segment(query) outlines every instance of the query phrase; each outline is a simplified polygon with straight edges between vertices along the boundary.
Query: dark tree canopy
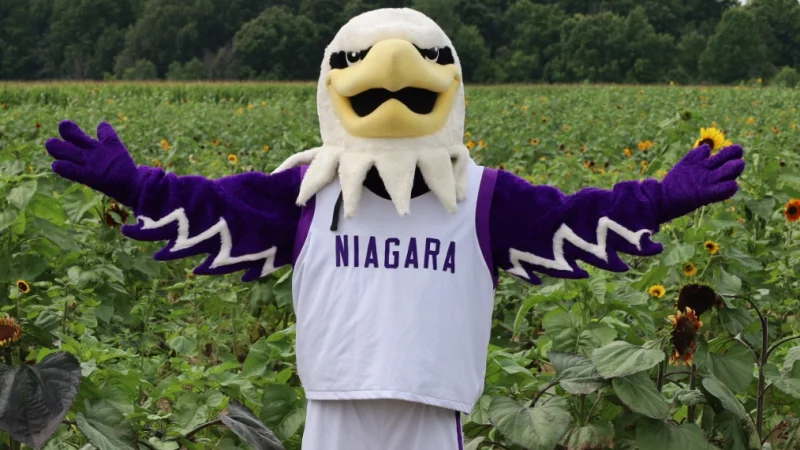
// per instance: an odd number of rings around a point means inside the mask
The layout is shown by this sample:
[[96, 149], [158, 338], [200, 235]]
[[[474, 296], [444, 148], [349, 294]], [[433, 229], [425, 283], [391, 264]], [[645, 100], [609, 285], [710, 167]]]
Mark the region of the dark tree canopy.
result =
[[413, 7], [429, 15], [448, 33], [461, 57], [465, 80], [473, 82], [577, 82], [658, 83], [667, 81], [729, 83], [800, 70], [800, 2], [796, 0], [750, 0], [745, 6], [734, 0], [233, 0], [0, 0], [0, 79], [127, 79], [166, 78], [178, 80], [211, 79], [254, 79], [315, 80], [324, 50], [338, 29], [352, 17], [368, 10], [386, 7]]

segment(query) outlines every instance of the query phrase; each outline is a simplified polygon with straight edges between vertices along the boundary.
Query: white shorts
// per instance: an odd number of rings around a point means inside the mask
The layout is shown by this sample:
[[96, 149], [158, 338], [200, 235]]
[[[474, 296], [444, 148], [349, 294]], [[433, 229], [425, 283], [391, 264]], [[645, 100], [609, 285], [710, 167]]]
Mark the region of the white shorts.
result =
[[461, 413], [455, 411], [423, 404], [398, 400], [381, 399], [377, 400], [308, 400], [306, 422], [302, 443], [302, 450], [463, 450], [463, 439], [461, 427]]

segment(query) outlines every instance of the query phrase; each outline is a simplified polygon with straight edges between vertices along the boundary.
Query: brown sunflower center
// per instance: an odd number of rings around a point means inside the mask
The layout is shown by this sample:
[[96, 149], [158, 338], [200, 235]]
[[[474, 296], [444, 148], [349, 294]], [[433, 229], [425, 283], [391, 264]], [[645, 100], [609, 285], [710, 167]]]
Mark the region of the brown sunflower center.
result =
[[671, 341], [675, 349], [681, 356], [694, 349], [696, 336], [693, 324], [689, 319], [684, 317], [679, 318], [672, 333]]
[[714, 149], [714, 140], [710, 138], [705, 138], [700, 141], [700, 144], [707, 144], [712, 149]]
[[10, 326], [11, 325], [0, 324], [0, 341], [8, 340], [14, 338], [16, 331], [16, 327]]
[[796, 206], [792, 205], [791, 205], [786, 210], [789, 215], [795, 215], [798, 213], [798, 209]]
[[698, 316], [711, 309], [717, 303], [718, 297], [714, 290], [708, 286], [693, 284], [684, 286], [680, 291], [677, 306], [678, 311], [686, 312], [687, 307], [694, 311]]

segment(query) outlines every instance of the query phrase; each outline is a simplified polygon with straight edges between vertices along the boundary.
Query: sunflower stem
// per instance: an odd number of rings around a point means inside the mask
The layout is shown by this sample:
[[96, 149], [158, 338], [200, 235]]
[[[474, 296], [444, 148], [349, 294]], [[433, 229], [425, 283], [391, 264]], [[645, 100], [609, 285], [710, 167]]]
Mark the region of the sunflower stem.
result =
[[[690, 373], [690, 390], [696, 390], [696, 365], [692, 363]], [[687, 419], [689, 423], [694, 423], [696, 414], [696, 406], [688, 406], [688, 417]]]
[[698, 278], [702, 278], [702, 277], [711, 264], [714, 258], [714, 255], [710, 255], [709, 259], [708, 259], [704, 268], [700, 274], [699, 274]]
[[557, 379], [556, 379], [552, 381], [534, 397], [530, 407], [533, 408], [542, 396], [544, 394], [551, 388], [556, 385], [561, 381]]
[[69, 302], [65, 300], [62, 322], [62, 332], [65, 336], [67, 332], [67, 321], [69, 309]]
[[760, 317], [762, 329], [762, 347], [761, 356], [758, 369], [759, 376], [758, 379], [758, 391], [756, 422], [756, 430], [760, 440], [763, 435], [764, 409], [766, 386], [766, 381], [764, 371], [770, 352], [768, 345], [768, 320], [756, 309]]
[[794, 336], [788, 337], [781, 340], [777, 342], [768, 349], [766, 358], [768, 359], [772, 352], [778, 348], [781, 345], [785, 343], [793, 340], [800, 339], [800, 335], [796, 335]]
[[700, 211], [700, 214], [697, 225], [697, 229], [701, 227], [705, 211], [705, 206], [703, 206]]
[[661, 392], [663, 388], [664, 380], [666, 371], [667, 361], [666, 357], [658, 366], [657, 387], [657, 391]]

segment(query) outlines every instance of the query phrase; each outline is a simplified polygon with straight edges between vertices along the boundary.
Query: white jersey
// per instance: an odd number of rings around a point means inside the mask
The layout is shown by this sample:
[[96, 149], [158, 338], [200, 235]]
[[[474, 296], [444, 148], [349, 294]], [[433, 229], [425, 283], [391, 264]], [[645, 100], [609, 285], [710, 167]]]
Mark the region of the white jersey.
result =
[[314, 400], [401, 399], [470, 413], [483, 389], [493, 306], [494, 279], [488, 240], [488, 214], [496, 171], [471, 164], [469, 168], [469, 194], [454, 214], [449, 214], [432, 192], [411, 199], [411, 215], [399, 217], [392, 202], [376, 195], [365, 188], [356, 218], [340, 218], [337, 231], [330, 231], [335, 205], [341, 189], [337, 180], [322, 189], [304, 210], [298, 235], [297, 252], [293, 276], [293, 294], [296, 323], [298, 372], [307, 397]]

